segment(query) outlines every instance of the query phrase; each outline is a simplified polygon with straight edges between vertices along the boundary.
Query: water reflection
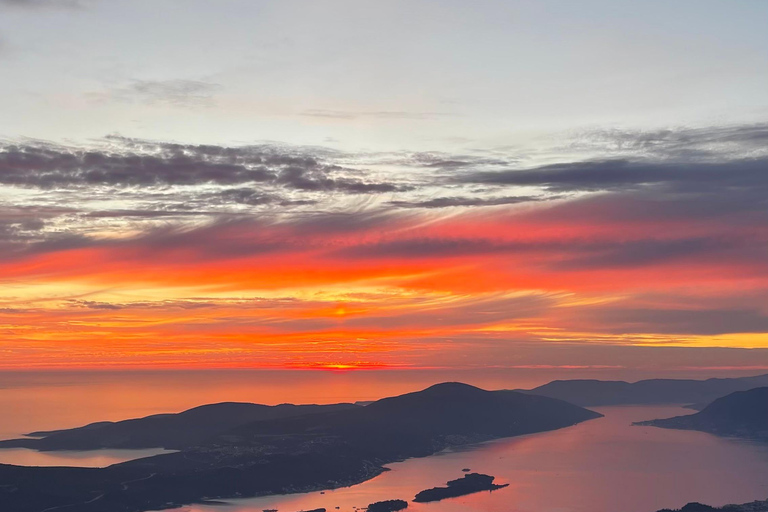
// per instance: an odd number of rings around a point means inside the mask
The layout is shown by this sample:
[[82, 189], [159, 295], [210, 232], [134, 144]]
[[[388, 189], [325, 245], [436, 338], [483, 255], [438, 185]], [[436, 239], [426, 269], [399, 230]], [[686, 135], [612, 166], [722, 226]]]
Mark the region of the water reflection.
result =
[[121, 450], [110, 449], [83, 451], [66, 451], [42, 452], [21, 448], [15, 449], [0, 449], [0, 463], [28, 466], [61, 466], [84, 467], [104, 467], [125, 461], [167, 453], [172, 453], [172, 451], [160, 449]]

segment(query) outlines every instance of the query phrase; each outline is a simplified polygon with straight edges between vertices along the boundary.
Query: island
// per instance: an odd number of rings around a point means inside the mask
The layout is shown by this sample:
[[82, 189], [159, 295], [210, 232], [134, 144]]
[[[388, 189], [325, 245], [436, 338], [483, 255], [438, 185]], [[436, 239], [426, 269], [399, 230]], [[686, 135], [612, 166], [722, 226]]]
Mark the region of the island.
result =
[[[597, 413], [560, 400], [505, 390], [489, 391], [456, 382], [435, 385], [421, 391], [382, 399], [365, 406], [349, 404], [334, 410], [320, 407], [299, 414], [217, 426], [201, 440], [187, 441], [179, 445], [179, 451], [130, 461], [103, 468], [27, 467], [0, 464], [0, 511], [33, 512], [64, 507], [81, 512], [136, 512], [169, 508], [215, 500], [331, 489], [357, 484], [380, 474], [386, 464], [412, 457], [428, 456], [449, 447], [563, 428], [601, 416]], [[46, 450], [71, 445], [63, 440], [69, 431], [59, 431], [39, 439], [49, 439]], [[105, 426], [92, 426], [94, 433]]]
[[764, 441], [768, 440], [768, 386], [744, 391], [736, 392], [716, 400], [697, 413], [669, 418], [652, 420], [635, 423], [636, 425], [707, 432], [718, 436], [736, 437], [754, 439]]
[[483, 491], [491, 491], [506, 487], [510, 484], [494, 484], [495, 477], [488, 475], [477, 473], [471, 473], [465, 475], [459, 479], [448, 481], [446, 487], [437, 487], [421, 491], [415, 497], [413, 501], [421, 503], [439, 501], [448, 498], [457, 497]]
[[396, 512], [407, 508], [408, 504], [405, 500], [397, 499], [388, 500], [377, 502], [371, 504], [366, 508], [367, 512]]

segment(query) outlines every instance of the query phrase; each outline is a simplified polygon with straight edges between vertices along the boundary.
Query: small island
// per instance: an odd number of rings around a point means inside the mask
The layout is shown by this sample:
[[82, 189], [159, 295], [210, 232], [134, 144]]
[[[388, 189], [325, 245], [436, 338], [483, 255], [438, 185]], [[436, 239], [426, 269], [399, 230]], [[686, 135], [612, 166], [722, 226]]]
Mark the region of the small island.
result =
[[405, 500], [397, 499], [388, 500], [377, 502], [370, 504], [367, 508], [367, 512], [396, 512], [407, 508], [408, 504]]
[[457, 497], [482, 491], [493, 491], [507, 486], [510, 484], [494, 484], [494, 476], [476, 473], [470, 473], [459, 479], [454, 480], [447, 482], [447, 487], [436, 487], [419, 492], [412, 501], [421, 503], [438, 501], [448, 498]]

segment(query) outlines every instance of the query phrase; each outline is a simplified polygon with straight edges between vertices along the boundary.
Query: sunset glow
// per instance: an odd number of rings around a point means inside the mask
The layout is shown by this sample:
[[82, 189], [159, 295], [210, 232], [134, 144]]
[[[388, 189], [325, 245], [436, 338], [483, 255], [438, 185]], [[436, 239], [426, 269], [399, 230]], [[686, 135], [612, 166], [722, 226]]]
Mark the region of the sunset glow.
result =
[[[220, 211], [194, 213], [190, 220], [158, 203], [139, 214], [132, 209], [105, 212], [96, 206], [100, 198], [80, 197], [82, 208], [44, 207], [39, 199], [2, 210], [10, 238], [0, 268], [4, 284], [0, 317], [4, 334], [2, 365], [7, 368], [54, 367], [297, 367], [334, 369], [481, 365], [502, 346], [505, 354], [497, 363], [515, 365], [516, 343], [558, 344], [768, 348], [767, 273], [768, 219], [762, 204], [736, 203], [741, 193], [751, 193], [749, 176], [737, 174], [727, 209], [705, 211], [716, 190], [668, 191], [676, 185], [675, 164], [658, 163], [671, 169], [651, 183], [584, 191], [577, 184], [549, 199], [551, 169], [539, 170], [539, 199], [521, 199], [521, 204], [408, 208], [416, 191], [368, 195], [372, 204], [356, 211], [325, 212], [298, 206], [276, 211], [233, 212], [230, 203], [211, 204]], [[3, 171], [31, 176], [39, 170], [12, 160], [33, 150], [5, 148]], [[459, 191], [474, 201], [486, 198], [466, 185]], [[191, 188], [177, 193], [179, 201], [202, 192]], [[474, 170], [453, 175], [456, 181], [471, 181]], [[440, 194], [440, 189], [424, 183], [418, 193]], [[134, 189], [130, 200], [141, 201], [142, 189]], [[405, 189], [395, 173], [391, 185]], [[585, 172], [574, 163], [573, 176]], [[74, 176], [87, 172], [81, 163]], [[313, 192], [315, 205], [325, 200]]]
[[477, 8], [460, 3], [332, 2], [326, 7], [304, 2], [193, 2], [184, 7], [144, 2], [81, 0], [0, 0], [0, 62], [5, 76], [0, 89], [0, 369], [74, 368], [311, 368], [330, 369], [523, 367], [768, 368], [768, 127], [765, 121], [765, 9], [759, 2], [713, 3], [682, 16], [658, 2], [607, 9], [598, 2], [576, 8], [569, 2], [488, 2]]

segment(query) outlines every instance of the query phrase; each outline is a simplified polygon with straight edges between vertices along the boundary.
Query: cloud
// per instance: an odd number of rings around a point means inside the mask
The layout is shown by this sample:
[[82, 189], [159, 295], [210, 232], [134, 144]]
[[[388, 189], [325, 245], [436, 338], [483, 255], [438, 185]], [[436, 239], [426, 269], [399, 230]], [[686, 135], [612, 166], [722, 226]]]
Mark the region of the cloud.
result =
[[677, 262], [692, 263], [703, 259], [713, 262], [721, 258], [732, 263], [739, 261], [757, 263], [768, 261], [768, 246], [765, 241], [723, 236], [721, 237], [706, 237], [665, 239], [644, 239], [625, 242], [594, 244], [587, 244], [583, 247], [571, 247], [568, 256], [552, 267], [564, 270], [607, 269], [643, 267], [661, 263]]
[[152, 225], [128, 236], [118, 233], [114, 236], [92, 235], [85, 233], [61, 232], [40, 233], [33, 237], [18, 236], [22, 229], [41, 230], [44, 224], [31, 224], [37, 220], [31, 217], [27, 225], [21, 225], [22, 220], [11, 219], [4, 223], [0, 217], [0, 243], [6, 242], [0, 260], [17, 260], [32, 256], [83, 249], [93, 249], [107, 252], [121, 258], [128, 254], [128, 259], [139, 261], [154, 253], [159, 261], [169, 261], [181, 257], [187, 262], [252, 257], [281, 252], [302, 255], [318, 249], [326, 250], [337, 244], [345, 244], [347, 239], [378, 229], [391, 229], [403, 222], [401, 218], [382, 212], [338, 213], [320, 212], [281, 220], [277, 217], [264, 217], [228, 215], [218, 215], [207, 221], [188, 222], [177, 212], [170, 212], [166, 215], [160, 212], [147, 213], [142, 211], [106, 211], [86, 214], [89, 218], [131, 217], [180, 217], [157, 225]]
[[114, 88], [102, 93], [92, 93], [91, 97], [101, 100], [106, 100], [135, 103], [162, 104], [177, 107], [199, 107], [212, 105], [216, 93], [222, 90], [222, 86], [218, 84], [192, 80], [174, 79], [176, 80], [135, 80], [127, 86]]
[[33, 9], [44, 8], [80, 8], [84, 7], [84, 2], [81, 0], [0, 0], [0, 7], [4, 6], [20, 8], [29, 8]]
[[114, 147], [84, 149], [41, 143], [0, 145], [0, 184], [5, 185], [46, 189], [73, 187], [137, 187], [188, 186], [212, 184], [225, 186], [249, 184], [262, 184], [300, 191], [332, 191], [353, 194], [366, 194], [406, 190], [409, 185], [381, 182], [351, 176], [348, 170], [297, 150], [267, 145], [238, 147], [202, 146], [156, 143], [116, 139]]
[[68, 306], [75, 308], [116, 311], [134, 309], [182, 309], [189, 310], [220, 307], [235, 304], [241, 304], [246, 301], [217, 300], [213, 299], [205, 300], [166, 300], [123, 303], [117, 303], [98, 301], [73, 299], [65, 301]]
[[231, 189], [226, 189], [218, 193], [220, 200], [224, 202], [232, 202], [251, 205], [257, 205], [272, 204], [279, 201], [279, 197], [272, 194], [263, 193], [253, 189], [247, 188], [233, 188]]
[[733, 160], [715, 163], [652, 162], [623, 160], [605, 160], [567, 163], [551, 165], [530, 169], [518, 169], [494, 172], [481, 171], [467, 173], [456, 178], [458, 182], [492, 185], [521, 186], [534, 186], [557, 192], [608, 191], [620, 192], [653, 187], [661, 191], [682, 193], [721, 190], [741, 191], [759, 189], [768, 191], [768, 158]]
[[470, 197], [442, 197], [426, 200], [417, 200], [409, 201], [403, 200], [389, 201], [390, 205], [406, 208], [423, 208], [434, 209], [456, 207], [473, 207], [492, 206], [509, 205], [553, 199], [553, 197], [512, 196], [506, 197], [492, 197], [488, 198]]
[[0, 152], [0, 183], [5, 185], [26, 186], [43, 188], [108, 185], [115, 186], [191, 185], [208, 183], [229, 184], [267, 181], [274, 178], [274, 173], [262, 165], [270, 158], [256, 151], [249, 163], [239, 163], [232, 157], [215, 158], [197, 151], [192, 147], [185, 148], [170, 146], [162, 146], [154, 153], [113, 152], [64, 148], [51, 145], [6, 145]]
[[409, 186], [390, 183], [377, 183], [348, 178], [337, 178], [329, 177], [328, 170], [335, 170], [331, 168], [322, 168], [315, 166], [305, 166], [291, 165], [283, 168], [277, 176], [276, 182], [294, 189], [306, 191], [338, 191], [357, 194], [380, 193], [408, 190]]
[[37, 232], [43, 229], [45, 225], [45, 221], [41, 219], [32, 219], [18, 220], [0, 219], [0, 244], [3, 242], [20, 240], [27, 238], [29, 232]]
[[735, 333], [768, 333], [768, 314], [757, 309], [733, 309], [726, 306], [713, 308], [694, 309], [690, 307], [675, 307], [671, 308], [653, 307], [610, 306], [578, 308], [579, 322], [596, 330], [618, 334], [632, 333], [637, 334], [660, 333], [675, 335], [691, 335], [714, 336]]
[[396, 240], [384, 241], [376, 243], [359, 245], [339, 250], [338, 255], [342, 257], [378, 258], [449, 258], [473, 255], [488, 255], [525, 249], [525, 244], [506, 243], [487, 239], [458, 238], [407, 238]]
[[343, 120], [369, 119], [382, 120], [432, 120], [457, 116], [453, 113], [441, 112], [420, 112], [398, 111], [348, 111], [321, 109], [307, 109], [300, 114], [307, 117], [312, 117]]
[[[731, 158], [729, 153], [716, 158], [682, 160], [639, 157], [602, 160], [572, 161], [530, 168], [512, 168], [516, 158], [500, 156], [499, 150], [454, 155], [443, 153], [345, 153], [320, 147], [298, 147], [276, 144], [260, 144], [236, 147], [178, 144], [111, 137], [85, 147], [66, 146], [34, 141], [0, 144], [0, 186], [51, 192], [51, 201], [122, 200], [120, 208], [107, 208], [101, 218], [119, 218], [113, 213], [122, 209], [129, 218], [150, 218], [172, 217], [171, 212], [189, 211], [188, 215], [242, 214], [252, 211], [292, 214], [313, 208], [337, 211], [383, 208], [463, 211], [528, 203], [557, 206], [537, 209], [537, 216], [570, 215], [584, 219], [608, 215], [626, 220], [701, 218], [740, 214], [745, 222], [762, 222], [768, 210], [768, 157]], [[699, 140], [724, 140], [748, 145], [763, 139], [762, 127], [745, 127], [684, 134], [643, 135], [652, 140]], [[651, 143], [638, 141], [640, 148]]]
[[52, 236], [47, 231], [48, 225], [57, 219], [78, 212], [74, 209], [62, 207], [29, 207], [7, 206], [0, 205], [0, 252], [4, 253], [0, 258], [9, 257], [31, 244], [42, 243]]
[[130, 218], [134, 217], [143, 218], [156, 218], [179, 217], [184, 217], [206, 215], [216, 215], [216, 212], [197, 211], [161, 210], [141, 210], [124, 209], [120, 210], [104, 210], [88, 212], [84, 214], [85, 217], [94, 218]]
[[[112, 137], [86, 148], [27, 141], [0, 146], [0, 181], [18, 204], [37, 207], [78, 204], [78, 210], [63, 216], [41, 219], [37, 230], [22, 229], [21, 223], [4, 223], [4, 260], [93, 248], [116, 258], [126, 255], [140, 259], [156, 253], [159, 264], [185, 256], [190, 262], [245, 258], [280, 253], [304, 263], [322, 261], [324, 265], [364, 269], [365, 276], [390, 268], [408, 267], [415, 282], [424, 283], [422, 274], [435, 271], [429, 286], [442, 287], [437, 276], [470, 272], [459, 265], [484, 266], [487, 270], [459, 285], [500, 289], [527, 274], [556, 285], [559, 277], [563, 286], [609, 285], [609, 274], [639, 276], [641, 272], [682, 267], [690, 274], [716, 268], [722, 276], [763, 275], [768, 257], [768, 175], [763, 158], [678, 163], [664, 160], [633, 159], [568, 162], [529, 169], [491, 171], [507, 159], [438, 153], [350, 154], [324, 148], [263, 144], [246, 146], [188, 145]], [[507, 188], [522, 186], [527, 193], [499, 194]], [[760, 136], [750, 131], [749, 140]]]
[[[338, 256], [360, 258], [443, 259], [473, 257], [477, 258], [504, 255], [515, 255], [537, 259], [539, 265], [558, 272], [585, 270], [590, 269], [597, 270], [629, 268], [639, 268], [678, 261], [689, 262], [707, 260], [714, 262], [721, 258], [732, 263], [739, 261], [757, 264], [768, 261], [768, 242], [750, 237], [724, 236], [674, 238], [669, 239], [651, 238], [641, 238], [634, 240], [615, 240], [572, 238], [568, 237], [542, 240], [527, 240], [507, 241], [490, 238], [405, 238], [358, 245], [338, 250]], [[768, 270], [768, 262], [764, 265]]]
[[420, 167], [446, 169], [455, 169], [473, 167], [482, 167], [507, 166], [517, 160], [511, 157], [499, 158], [495, 156], [471, 154], [450, 154], [439, 152], [420, 152], [407, 154], [405, 158], [401, 159], [402, 164], [410, 165]]
[[623, 154], [671, 158], [681, 160], [721, 158], [725, 156], [729, 158], [739, 158], [765, 156], [768, 149], [768, 122], [745, 125], [692, 128], [681, 128], [643, 131], [614, 129], [585, 132], [567, 146], [572, 150], [574, 149]]
[[[443, 365], [489, 364], [578, 366], [627, 365], [647, 357], [677, 352], [618, 348], [630, 344], [765, 347], [768, 319], [768, 156], [760, 154], [764, 128], [753, 126], [693, 131], [614, 133], [583, 141], [590, 148], [604, 147], [589, 158], [549, 155], [536, 166], [500, 148], [456, 153], [347, 153], [326, 148], [262, 143], [236, 147], [181, 144], [112, 137], [79, 146], [25, 140], [0, 144], [0, 275], [8, 290], [0, 299], [4, 336], [11, 351], [2, 364], [21, 366], [40, 363], [41, 350], [56, 364], [150, 363], [239, 364], [255, 361], [277, 365], [358, 360]], [[721, 350], [701, 349], [707, 353], [696, 365], [753, 364], [756, 352], [731, 357]]]
[[421, 327], [473, 326], [490, 324], [540, 316], [557, 303], [557, 297], [544, 294], [530, 294], [510, 297], [498, 294], [491, 294], [474, 297], [465, 297], [447, 304], [439, 303], [422, 308], [415, 308], [419, 311], [407, 313], [397, 310], [387, 314], [372, 314], [350, 319], [345, 324], [353, 327], [397, 329]]

